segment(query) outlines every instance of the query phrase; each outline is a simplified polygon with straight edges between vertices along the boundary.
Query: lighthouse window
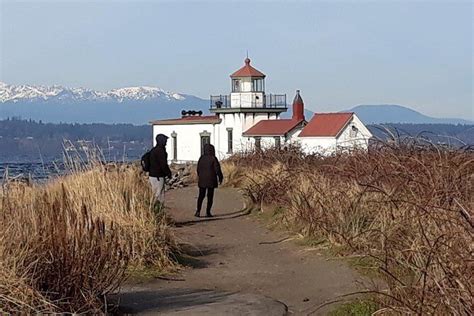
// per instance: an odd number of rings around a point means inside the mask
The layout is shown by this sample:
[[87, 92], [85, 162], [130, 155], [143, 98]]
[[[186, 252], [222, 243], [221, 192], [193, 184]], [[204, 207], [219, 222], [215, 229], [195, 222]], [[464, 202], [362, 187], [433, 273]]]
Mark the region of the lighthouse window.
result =
[[252, 79], [252, 91], [255, 92], [260, 92], [264, 90], [263, 87], [263, 79]]
[[229, 154], [233, 153], [233, 130], [232, 128], [228, 128], [227, 130], [228, 138], [228, 149], [227, 153]]
[[241, 90], [241, 80], [239, 79], [233, 79], [232, 82], [232, 92], [240, 92]]

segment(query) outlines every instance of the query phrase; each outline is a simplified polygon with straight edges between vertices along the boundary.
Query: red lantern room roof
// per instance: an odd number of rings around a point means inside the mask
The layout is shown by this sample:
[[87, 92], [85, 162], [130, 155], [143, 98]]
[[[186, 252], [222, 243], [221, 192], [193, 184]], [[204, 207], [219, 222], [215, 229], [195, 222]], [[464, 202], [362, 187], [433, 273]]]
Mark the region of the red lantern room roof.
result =
[[245, 65], [230, 76], [231, 78], [240, 77], [259, 77], [264, 78], [266, 74], [264, 74], [250, 65], [251, 60], [247, 57], [245, 60]]

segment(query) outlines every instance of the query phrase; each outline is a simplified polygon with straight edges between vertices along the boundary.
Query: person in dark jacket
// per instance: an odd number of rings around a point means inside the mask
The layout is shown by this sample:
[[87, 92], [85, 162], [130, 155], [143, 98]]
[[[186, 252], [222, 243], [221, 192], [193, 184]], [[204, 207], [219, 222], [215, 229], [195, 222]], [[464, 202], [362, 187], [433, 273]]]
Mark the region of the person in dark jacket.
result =
[[223, 175], [221, 169], [220, 164], [215, 155], [215, 149], [213, 145], [209, 144], [205, 144], [203, 150], [204, 154], [200, 158], [198, 162], [197, 168], [198, 180], [199, 194], [197, 202], [197, 209], [195, 213], [195, 217], [200, 217], [200, 215], [202, 204], [207, 191], [207, 202], [206, 217], [212, 217], [211, 210], [213, 202], [214, 191], [218, 186], [218, 181], [221, 185], [223, 180]]
[[149, 180], [156, 198], [161, 203], [159, 204], [164, 204], [165, 182], [165, 177], [171, 178], [171, 171], [168, 165], [168, 161], [167, 157], [166, 146], [168, 137], [163, 134], [158, 134], [156, 137], [156, 146], [151, 150], [150, 155], [150, 159]]

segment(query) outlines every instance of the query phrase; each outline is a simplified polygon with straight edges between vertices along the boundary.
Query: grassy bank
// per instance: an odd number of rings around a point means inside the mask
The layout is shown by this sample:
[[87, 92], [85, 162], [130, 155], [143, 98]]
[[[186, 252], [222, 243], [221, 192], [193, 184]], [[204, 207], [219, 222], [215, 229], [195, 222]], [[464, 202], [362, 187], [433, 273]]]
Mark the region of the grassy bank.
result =
[[474, 310], [472, 300], [473, 271], [472, 267], [473, 235], [472, 211], [474, 204], [474, 154], [470, 151], [459, 151], [422, 146], [401, 144], [396, 146], [384, 146], [368, 153], [358, 152], [327, 157], [305, 156], [296, 148], [288, 150], [274, 150], [236, 155], [226, 162], [223, 167], [229, 182], [243, 190], [249, 201], [263, 210], [272, 213], [274, 220], [312, 240], [329, 245], [341, 255], [356, 255], [365, 258], [364, 262], [377, 270], [389, 289], [375, 293], [379, 304], [387, 312], [415, 314], [472, 314]]
[[117, 289], [127, 276], [127, 271], [134, 268], [153, 265], [159, 269], [167, 269], [175, 265], [169, 258], [174, 245], [163, 215], [155, 211], [152, 195], [145, 178], [140, 176], [139, 168], [131, 166], [104, 165], [94, 162], [86, 167], [71, 164], [72, 173], [43, 185], [28, 185], [12, 182], [4, 184], [0, 196], [0, 224], [2, 228], [0, 232], [0, 313], [77, 312], [99, 313], [105, 311], [105, 295]]

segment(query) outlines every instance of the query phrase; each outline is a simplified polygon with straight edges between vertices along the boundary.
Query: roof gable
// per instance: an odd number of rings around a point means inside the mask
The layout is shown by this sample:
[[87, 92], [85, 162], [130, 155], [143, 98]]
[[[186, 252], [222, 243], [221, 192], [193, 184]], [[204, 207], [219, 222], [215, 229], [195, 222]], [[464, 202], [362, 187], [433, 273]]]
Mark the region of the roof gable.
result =
[[299, 137], [337, 137], [340, 133], [353, 117], [353, 113], [316, 113], [299, 135]]
[[303, 120], [298, 120], [300, 121], [289, 119], [280, 119], [276, 120], [263, 120], [259, 122], [253, 126], [243, 133], [243, 136], [283, 136], [285, 135], [301, 124], [306, 122]]
[[250, 59], [246, 57], [245, 61], [245, 65], [241, 68], [232, 74], [229, 76], [233, 78], [236, 77], [265, 77], [265, 74], [264, 74], [250, 65]]

